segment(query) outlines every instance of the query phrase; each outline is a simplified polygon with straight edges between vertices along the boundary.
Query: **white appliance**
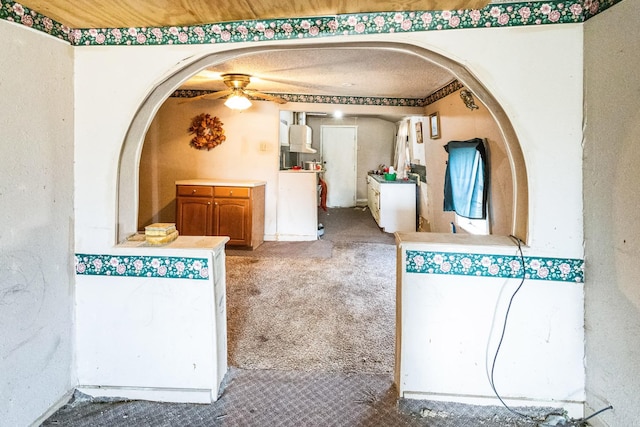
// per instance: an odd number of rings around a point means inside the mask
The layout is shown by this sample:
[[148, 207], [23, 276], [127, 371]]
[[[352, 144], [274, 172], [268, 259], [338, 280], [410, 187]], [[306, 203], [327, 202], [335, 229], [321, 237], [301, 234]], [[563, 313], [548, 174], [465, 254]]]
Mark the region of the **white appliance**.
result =
[[306, 125], [296, 124], [298, 125], [291, 125], [289, 128], [289, 147], [290, 152], [307, 153], [317, 153], [317, 150], [311, 148], [312, 138], [312, 131], [310, 127]]
[[318, 222], [317, 215], [318, 203], [317, 172], [301, 170], [299, 171], [280, 171], [278, 178], [278, 188], [277, 211], [276, 216], [278, 241], [305, 241], [318, 240]]

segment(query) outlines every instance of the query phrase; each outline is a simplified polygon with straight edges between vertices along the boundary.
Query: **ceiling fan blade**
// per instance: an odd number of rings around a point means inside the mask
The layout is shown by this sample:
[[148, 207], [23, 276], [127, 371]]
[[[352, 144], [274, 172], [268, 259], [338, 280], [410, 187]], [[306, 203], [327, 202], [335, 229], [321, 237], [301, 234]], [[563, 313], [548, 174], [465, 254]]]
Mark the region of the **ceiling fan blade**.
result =
[[225, 91], [220, 91], [206, 94], [197, 96], [196, 97], [186, 98], [183, 101], [179, 102], [180, 104], [188, 102], [196, 101], [201, 99], [210, 100], [221, 98], [226, 96], [232, 93], [234, 91], [232, 90], [223, 90]]
[[278, 103], [279, 104], [284, 104], [288, 102], [285, 99], [275, 96], [251, 90], [244, 90], [245, 93], [250, 96], [255, 98], [262, 99]]

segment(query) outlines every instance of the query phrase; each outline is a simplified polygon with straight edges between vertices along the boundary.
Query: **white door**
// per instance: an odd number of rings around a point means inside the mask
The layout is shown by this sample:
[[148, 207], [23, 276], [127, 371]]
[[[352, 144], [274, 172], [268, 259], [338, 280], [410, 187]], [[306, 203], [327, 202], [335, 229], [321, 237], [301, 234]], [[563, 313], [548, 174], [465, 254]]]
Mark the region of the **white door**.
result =
[[325, 171], [324, 178], [327, 185], [327, 207], [356, 207], [356, 181], [357, 147], [356, 142], [357, 126], [321, 126], [321, 148]]

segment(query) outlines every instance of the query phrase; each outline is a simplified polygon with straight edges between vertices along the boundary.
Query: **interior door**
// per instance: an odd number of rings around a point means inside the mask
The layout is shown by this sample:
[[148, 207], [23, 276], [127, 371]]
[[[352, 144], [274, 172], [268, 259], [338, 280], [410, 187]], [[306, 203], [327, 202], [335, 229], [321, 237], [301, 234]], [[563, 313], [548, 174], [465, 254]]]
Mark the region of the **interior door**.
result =
[[324, 176], [327, 186], [327, 207], [356, 207], [356, 189], [357, 149], [356, 139], [357, 127], [353, 126], [321, 126], [321, 148], [325, 171]]

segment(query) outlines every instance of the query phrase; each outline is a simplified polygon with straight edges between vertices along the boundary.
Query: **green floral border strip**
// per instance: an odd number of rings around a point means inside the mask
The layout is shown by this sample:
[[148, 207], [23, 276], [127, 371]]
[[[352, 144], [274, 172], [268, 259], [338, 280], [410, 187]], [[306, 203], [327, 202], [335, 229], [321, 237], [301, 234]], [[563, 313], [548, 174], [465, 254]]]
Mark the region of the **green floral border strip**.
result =
[[[487, 277], [514, 278], [522, 278], [522, 262], [520, 256], [440, 252], [418, 251], [407, 250], [406, 255], [406, 272], [413, 273], [456, 275]], [[542, 280], [582, 283], [584, 279], [584, 261], [580, 259], [566, 259], [535, 257], [524, 257], [525, 265], [525, 279]]]
[[434, 31], [450, 29], [505, 27], [550, 24], [581, 23], [623, 0], [592, 0], [502, 3], [490, 4], [478, 10], [428, 11], [412, 11], [354, 14], [306, 18], [242, 21], [178, 27], [105, 28], [71, 29], [16, 2], [0, 0], [0, 19], [19, 23], [67, 41], [74, 45], [179, 45], [269, 41], [325, 37], [329, 36], [416, 32], [421, 31]]
[[439, 89], [425, 98], [424, 103], [425, 105], [429, 105], [450, 95], [463, 88], [465, 86], [456, 79], [451, 82], [440, 89]]
[[4, 1], [0, 0], [0, 18], [11, 22], [15, 22], [40, 31], [73, 44], [73, 33], [72, 29], [27, 7], [15, 2], [9, 1]]
[[[289, 102], [310, 103], [342, 104], [376, 106], [422, 107], [426, 105], [424, 99], [416, 98], [401, 98], [379, 97], [366, 97], [346, 96], [324, 95], [296, 94], [267, 93], [268, 94], [282, 98]], [[189, 98], [214, 93], [214, 91], [204, 90], [176, 90], [170, 97], [185, 98]], [[261, 100], [248, 96], [253, 100]]]
[[204, 258], [162, 257], [147, 256], [82, 254], [75, 254], [75, 270], [77, 275], [107, 276], [122, 277], [145, 277], [179, 279], [207, 280], [209, 276], [208, 261]]

